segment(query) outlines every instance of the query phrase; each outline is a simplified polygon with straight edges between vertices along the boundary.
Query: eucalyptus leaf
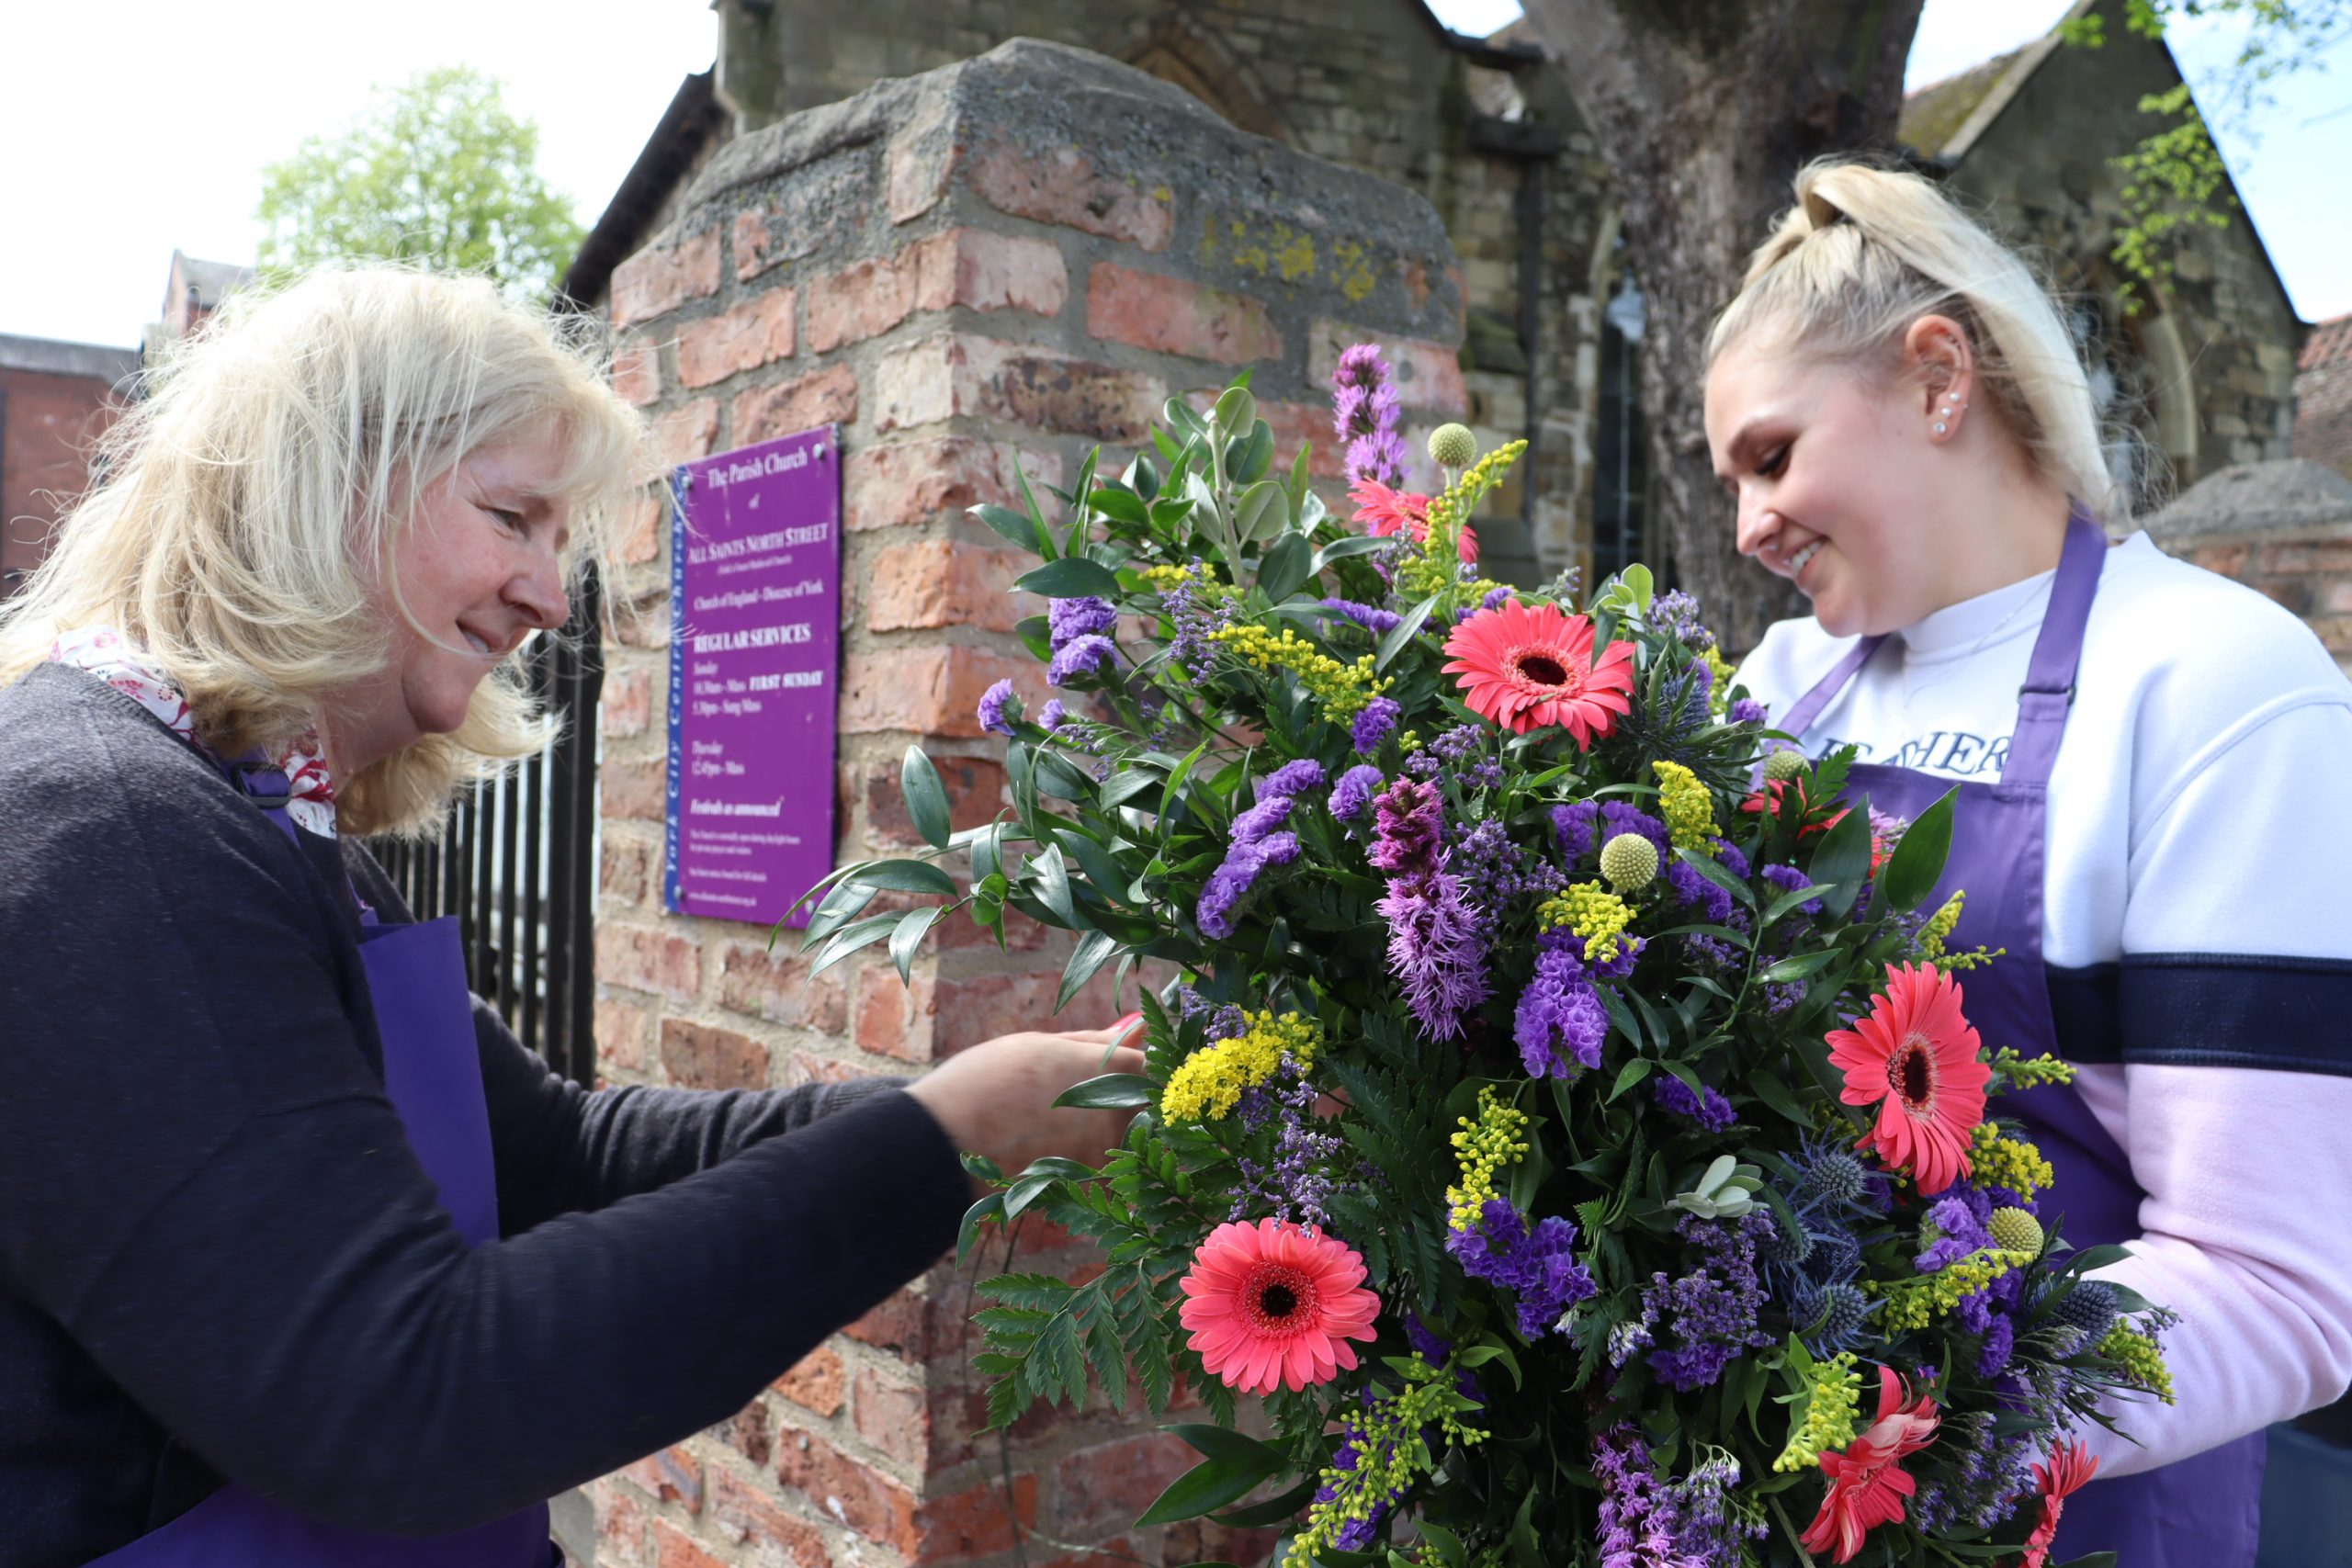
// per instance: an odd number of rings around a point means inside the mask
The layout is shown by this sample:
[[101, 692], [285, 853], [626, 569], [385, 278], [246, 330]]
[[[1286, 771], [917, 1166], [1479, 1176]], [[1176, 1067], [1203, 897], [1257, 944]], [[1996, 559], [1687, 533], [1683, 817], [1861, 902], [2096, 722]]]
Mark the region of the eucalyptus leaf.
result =
[[1256, 399], [1247, 388], [1237, 385], [1227, 389], [1218, 399], [1212, 409], [1210, 423], [1228, 436], [1244, 434], [1252, 429], [1258, 418]]
[[1307, 538], [1295, 533], [1284, 533], [1272, 546], [1259, 562], [1258, 585], [1270, 601], [1278, 604], [1287, 599], [1307, 581], [1313, 569], [1313, 549]]
[[1287, 523], [1287, 511], [1282, 487], [1272, 479], [1260, 479], [1243, 491], [1235, 506], [1235, 524], [1238, 538], [1244, 543], [1271, 537]]

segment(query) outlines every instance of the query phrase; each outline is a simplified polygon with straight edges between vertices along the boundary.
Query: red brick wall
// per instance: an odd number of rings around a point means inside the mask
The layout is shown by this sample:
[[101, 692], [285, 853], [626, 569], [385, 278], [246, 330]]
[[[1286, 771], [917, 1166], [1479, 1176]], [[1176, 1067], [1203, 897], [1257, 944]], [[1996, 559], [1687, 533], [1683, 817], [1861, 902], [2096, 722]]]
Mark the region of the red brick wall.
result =
[[48, 534], [69, 505], [87, 487], [87, 452], [111, 422], [108, 381], [100, 378], [0, 367], [0, 596], [17, 581], [6, 574], [33, 568], [43, 557]]
[[[632, 345], [620, 385], [656, 416], [675, 458], [696, 457], [832, 420], [842, 424], [846, 529], [837, 804], [843, 857], [914, 846], [896, 783], [903, 748], [919, 739], [940, 762], [959, 826], [989, 819], [1007, 802], [1001, 743], [977, 728], [976, 700], [1000, 676], [1041, 702], [1043, 671], [1007, 632], [1043, 605], [1004, 592], [1023, 563], [964, 507], [1014, 501], [1014, 451], [1037, 483], [1061, 484], [1093, 443], [1123, 466], [1170, 395], [1200, 395], [1247, 365], [1285, 454], [1311, 437], [1324, 476], [1339, 472], [1320, 385], [1340, 344], [1372, 336], [1396, 351], [1412, 418], [1423, 426], [1459, 412], [1460, 286], [1437, 218], [1416, 196], [1238, 134], [1176, 90], [1077, 51], [1016, 46], [800, 116], [727, 147], [661, 234], [614, 275], [611, 314]], [[1272, 1538], [1193, 1526], [1128, 1537], [1124, 1529], [1190, 1457], [1139, 1416], [1100, 1408], [1032, 1416], [1011, 1438], [976, 1438], [982, 1388], [965, 1365], [970, 1273], [944, 1264], [819, 1350], [729, 1422], [594, 1483], [602, 1565], [649, 1568], [770, 1563], [1011, 1562], [1017, 1540], [1033, 1565], [1108, 1540], [1149, 1563], [1261, 1556]], [[670, 918], [660, 909], [668, 519], [649, 502], [616, 586], [637, 611], [612, 653], [603, 711], [603, 859], [597, 935], [599, 1058], [609, 1081], [757, 1088], [922, 1067], [992, 1034], [1047, 1024], [1067, 937], [1015, 923], [1008, 953], [960, 918], [944, 926], [907, 986], [873, 956], [817, 977], [760, 926]], [[1024, 1268], [1083, 1269], [1084, 1254], [1035, 1229], [1020, 1241]], [[1122, 1009], [1104, 975], [1062, 1015], [1070, 1025], [1102, 1024]]]
[[2218, 535], [2164, 537], [2163, 547], [2169, 553], [2261, 591], [2306, 621], [2347, 673], [2352, 675], [2352, 510], [2339, 523], [2319, 527], [2270, 530], [2252, 535]]

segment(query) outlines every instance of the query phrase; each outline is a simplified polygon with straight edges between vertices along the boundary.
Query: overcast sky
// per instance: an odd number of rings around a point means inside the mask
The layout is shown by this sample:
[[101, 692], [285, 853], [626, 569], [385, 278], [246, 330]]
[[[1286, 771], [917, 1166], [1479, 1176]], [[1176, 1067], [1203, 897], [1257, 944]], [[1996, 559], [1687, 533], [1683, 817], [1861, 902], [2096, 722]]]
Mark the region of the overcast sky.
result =
[[[305, 0], [259, 0], [205, 12], [152, 0], [112, 0], [110, 4], [0, 4], [0, 333], [130, 345], [157, 313], [173, 248], [220, 262], [254, 259], [261, 165], [291, 152], [305, 135], [343, 129], [378, 87], [444, 63], [469, 63], [503, 80], [509, 105], [542, 129], [541, 171], [594, 222], [684, 76], [709, 65], [716, 21], [701, 0], [410, 0], [390, 10]], [[2352, 159], [2352, 47], [2336, 47], [2329, 72], [2291, 82], [2259, 127], [2259, 141], [2224, 134], [2222, 151], [2301, 314], [2314, 321], [2352, 311], [2352, 212], [2342, 171]], [[1914, 85], [1938, 79], [2042, 32], [2065, 8], [2064, 0], [1928, 0], [1908, 72]], [[1484, 34], [1519, 15], [1516, 0], [1430, 0], [1457, 31]], [[2192, 74], [2227, 45], [2208, 30], [2177, 43]]]

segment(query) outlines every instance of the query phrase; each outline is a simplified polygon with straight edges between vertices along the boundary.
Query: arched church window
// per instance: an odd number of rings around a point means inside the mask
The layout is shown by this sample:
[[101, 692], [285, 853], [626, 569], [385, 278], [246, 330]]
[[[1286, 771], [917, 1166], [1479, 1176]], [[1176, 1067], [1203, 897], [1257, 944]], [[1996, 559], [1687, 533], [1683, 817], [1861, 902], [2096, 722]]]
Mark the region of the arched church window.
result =
[[1595, 466], [1591, 580], [1595, 584], [1635, 560], [1646, 560], [1655, 571], [1663, 564], [1649, 547], [1649, 458], [1645, 426], [1640, 405], [1640, 346], [1646, 325], [1646, 303], [1627, 260], [1622, 231], [1615, 242], [1616, 282], [1601, 314], [1594, 455]]

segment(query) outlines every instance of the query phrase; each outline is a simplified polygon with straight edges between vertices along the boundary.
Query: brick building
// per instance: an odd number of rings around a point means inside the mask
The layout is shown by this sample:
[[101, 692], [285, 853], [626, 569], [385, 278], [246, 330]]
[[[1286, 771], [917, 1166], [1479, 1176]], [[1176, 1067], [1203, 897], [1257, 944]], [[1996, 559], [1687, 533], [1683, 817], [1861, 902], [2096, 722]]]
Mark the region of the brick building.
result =
[[[1571, 565], [1601, 571], [1657, 549], [1648, 526], [1645, 439], [1634, 389], [1644, 314], [1600, 150], [1521, 23], [1482, 40], [1451, 33], [1417, 0], [1371, 0], [1341, 9], [1306, 0], [1232, 0], [1212, 7], [1174, 0], [879, 0], [847, 8], [801, 0], [718, 0], [719, 47], [714, 72], [687, 81], [582, 253], [566, 286], [582, 302], [601, 300], [612, 268], [662, 222], [692, 174], [734, 136], [891, 77], [951, 63], [1017, 35], [1056, 39], [1103, 52], [1182, 87], [1237, 127], [1419, 192], [1438, 210], [1461, 264], [1466, 310], [1462, 364], [1469, 421], [1488, 443], [1522, 435], [1532, 444], [1521, 478], [1487, 502], [1483, 528], [1498, 574], [1532, 581]], [[2117, 439], [2113, 465], [2153, 500], [2225, 464], [2287, 457], [2299, 323], [2250, 223], [2182, 230], [2174, 276], [2137, 289], [2132, 310], [2106, 254], [2120, 219], [2123, 176], [2109, 164], [2147, 129], [2138, 100], [2180, 80], [2165, 47], [2131, 35], [2115, 17], [2103, 49], [2062, 48], [2054, 35], [1914, 95], [1901, 133], [1917, 164], [1946, 179], [2072, 292]]]
[[2318, 323], [2310, 330], [2299, 359], [2295, 384], [2296, 415], [2292, 439], [2292, 456], [2331, 468], [2352, 479], [2352, 314]]
[[74, 498], [87, 487], [89, 449], [112, 421], [118, 399], [140, 366], [137, 351], [100, 345], [0, 334], [0, 597], [9, 594], [43, 557], [51, 531]]

